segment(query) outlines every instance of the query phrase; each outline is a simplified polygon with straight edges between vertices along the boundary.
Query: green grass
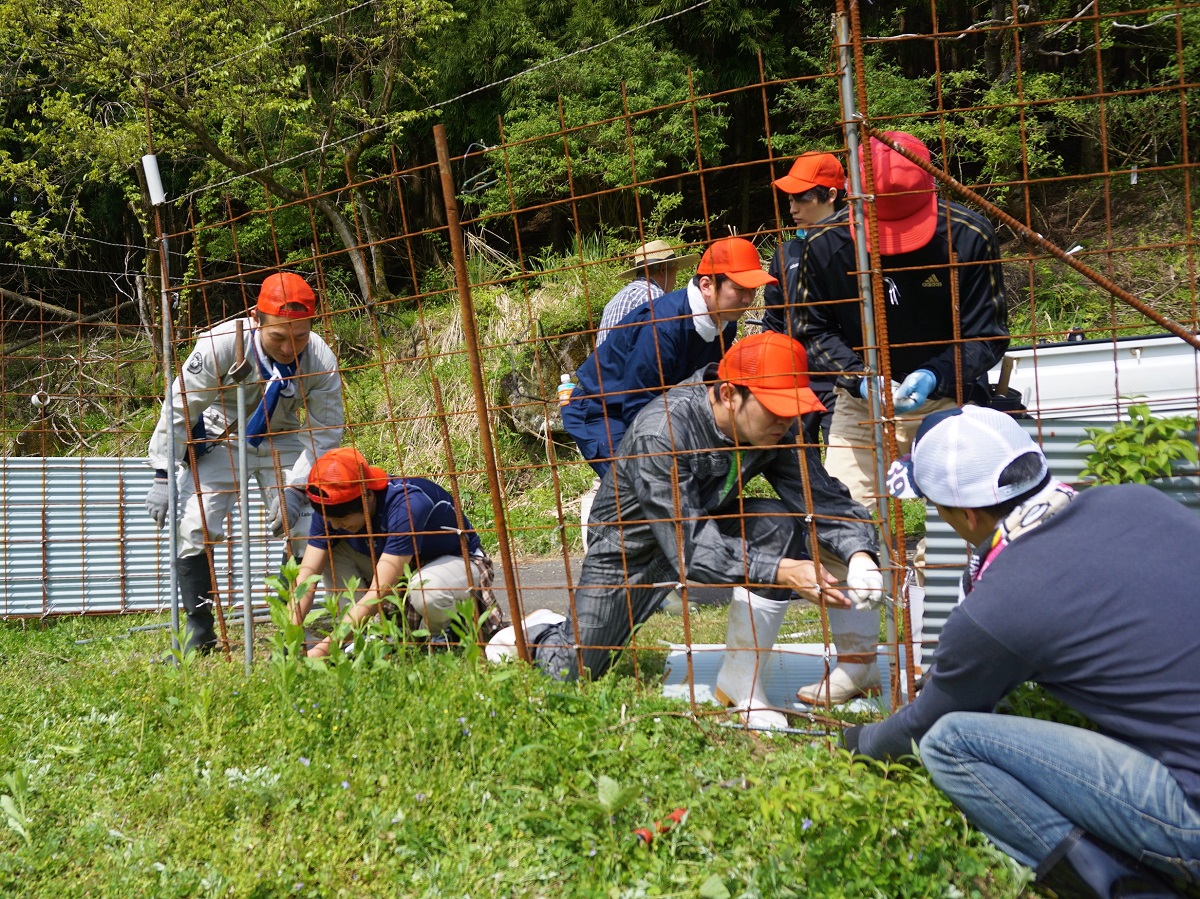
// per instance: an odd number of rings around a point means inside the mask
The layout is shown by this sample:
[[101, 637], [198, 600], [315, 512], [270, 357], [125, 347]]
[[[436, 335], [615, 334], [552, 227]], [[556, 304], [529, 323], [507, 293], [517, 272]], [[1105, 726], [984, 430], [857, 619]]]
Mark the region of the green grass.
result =
[[[820, 739], [764, 738], [737, 732], [661, 697], [653, 677], [640, 684], [619, 672], [590, 686], [557, 685], [519, 664], [499, 667], [471, 664], [462, 654], [404, 652], [369, 669], [313, 670], [292, 662], [260, 660], [247, 677], [240, 663], [204, 658], [178, 669], [158, 663], [167, 642], [164, 630], [125, 635], [134, 618], [0, 625], [0, 805], [0, 894], [37, 897], [350, 896], [1017, 896], [1022, 878], [957, 813], [918, 769], [852, 762]], [[632, 833], [682, 806], [690, 810], [686, 822], [642, 848]], [[680, 624], [658, 615], [639, 637], [644, 643]], [[693, 627], [719, 630], [721, 610], [699, 610]]]

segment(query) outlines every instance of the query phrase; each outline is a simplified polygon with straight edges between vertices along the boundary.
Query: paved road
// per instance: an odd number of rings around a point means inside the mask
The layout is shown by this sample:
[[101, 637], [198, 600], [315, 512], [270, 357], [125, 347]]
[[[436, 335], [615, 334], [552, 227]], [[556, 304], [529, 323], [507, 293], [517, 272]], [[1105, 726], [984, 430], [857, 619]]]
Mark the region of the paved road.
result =
[[[538, 608], [547, 608], [565, 614], [569, 606], [568, 573], [563, 561], [560, 557], [551, 559], [520, 559], [515, 561], [517, 589], [524, 615]], [[730, 587], [690, 587], [688, 591], [689, 601], [706, 605], [718, 605], [729, 602]], [[506, 584], [501, 560], [496, 556], [496, 572], [495, 591], [506, 618], [510, 617], [509, 594]], [[570, 585], [578, 584], [582, 557], [572, 556], [569, 578]]]

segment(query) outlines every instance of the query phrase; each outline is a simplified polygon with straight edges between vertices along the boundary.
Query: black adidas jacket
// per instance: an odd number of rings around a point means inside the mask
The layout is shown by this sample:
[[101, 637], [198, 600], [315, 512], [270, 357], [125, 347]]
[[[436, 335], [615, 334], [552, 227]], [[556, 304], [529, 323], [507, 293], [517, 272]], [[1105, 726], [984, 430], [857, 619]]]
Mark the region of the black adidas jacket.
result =
[[[933, 397], [956, 397], [960, 372], [965, 391], [999, 361], [1009, 343], [999, 251], [994, 230], [984, 216], [959, 204], [942, 199], [935, 233], [928, 245], [910, 253], [881, 257], [886, 291], [885, 303], [891, 377], [899, 382], [916, 369], [932, 370], [938, 381]], [[856, 395], [864, 364], [861, 304], [848, 209], [833, 217], [839, 225], [814, 232], [805, 243], [800, 265], [802, 298], [795, 314], [797, 335], [808, 347], [810, 369], [842, 373], [836, 384]], [[951, 277], [957, 278], [957, 323], [952, 300]], [[949, 265], [952, 247], [956, 267]]]

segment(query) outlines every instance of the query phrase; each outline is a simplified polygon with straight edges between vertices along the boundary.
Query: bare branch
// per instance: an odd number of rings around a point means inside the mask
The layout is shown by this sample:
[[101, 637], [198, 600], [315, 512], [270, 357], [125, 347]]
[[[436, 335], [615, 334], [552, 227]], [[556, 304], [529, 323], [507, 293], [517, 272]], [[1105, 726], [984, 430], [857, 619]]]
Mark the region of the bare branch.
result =
[[84, 324], [105, 319], [110, 315], [114, 316], [125, 308], [138, 305], [136, 300], [131, 300], [120, 304], [111, 310], [107, 310], [91, 315], [79, 318], [75, 321], [54, 327], [45, 331], [38, 338], [34, 338], [11, 345], [0, 347], [0, 355], [10, 355], [20, 350], [38, 343], [45, 338], [80, 324]]
[[1088, 12], [1094, 4], [1094, 0], [1091, 1], [1076, 13], [1072, 16], [1058, 28], [1048, 34], [1046, 38], [1052, 38], [1060, 34], [1074, 24]]
[[1178, 13], [1170, 13], [1160, 17], [1153, 21], [1144, 25], [1129, 25], [1115, 21], [1111, 23], [1113, 28], [1126, 30], [1137, 31], [1148, 29], [1156, 26], [1170, 20], [1177, 18]]
[[0, 296], [60, 317], [68, 318], [74, 320], [78, 318], [76, 312], [26, 296], [4, 288], [0, 288]]

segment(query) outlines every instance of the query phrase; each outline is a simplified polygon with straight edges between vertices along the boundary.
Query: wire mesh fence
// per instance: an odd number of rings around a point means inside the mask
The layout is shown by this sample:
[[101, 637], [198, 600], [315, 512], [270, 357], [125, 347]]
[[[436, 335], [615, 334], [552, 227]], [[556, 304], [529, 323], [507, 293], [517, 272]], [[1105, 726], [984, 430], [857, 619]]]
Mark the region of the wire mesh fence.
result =
[[[759, 293], [727, 300], [712, 275], [674, 266], [647, 318], [626, 319], [611, 331], [624, 349], [605, 365], [592, 360], [605, 307], [616, 292], [643, 277], [634, 248], [663, 239], [675, 256], [698, 255], [733, 234], [750, 241], [781, 282], [782, 310], [808, 348], [811, 369], [840, 374], [836, 408], [856, 427], [807, 440], [810, 459], [841, 445], [865, 480], [850, 492], [879, 520], [879, 558], [889, 598], [870, 643], [880, 646], [895, 704], [914, 683], [908, 568], [923, 561], [899, 503], [881, 500], [885, 473], [922, 417], [897, 410], [891, 390], [847, 394], [861, 382], [902, 380], [936, 357], [941, 402], [991, 402], [1033, 417], [1037, 434], [1061, 417], [1116, 421], [1141, 399], [1163, 414], [1195, 415], [1199, 399], [1191, 105], [1197, 83], [1190, 39], [1200, 24], [1200, 3], [1007, 5], [909, 4], [890, 13], [838, 2], [825, 53], [770, 67], [747, 54], [744, 85], [701, 91], [690, 69], [629, 73], [621, 83], [597, 83], [574, 56], [547, 66], [486, 140], [453, 146], [440, 126], [430, 132], [436, 153], [416, 162], [395, 147], [340, 178], [305, 156], [168, 199], [159, 209], [161, 230], [110, 279], [110, 299], [67, 307], [10, 285], [3, 294], [0, 436], [6, 456], [31, 459], [4, 469], [2, 616], [86, 613], [170, 605], [170, 581], [129, 576], [127, 550], [48, 563], [63, 534], [44, 521], [76, 521], [86, 543], [90, 515], [113, 519], [105, 545], [147, 547], [157, 562], [170, 557], [167, 529], [147, 532], [141, 497], [51, 490], [56, 455], [144, 462], [162, 408], [165, 371], [177, 376], [189, 413], [178, 422], [180, 504], [195, 492], [222, 510], [175, 552], [231, 553], [238, 440], [249, 436], [232, 407], [236, 390], [213, 335], [254, 308], [262, 282], [280, 270], [300, 274], [316, 294], [311, 333], [337, 363], [304, 371], [288, 388], [298, 424], [272, 430], [260, 459], [263, 510], [251, 515], [255, 592], [286, 546], [265, 527], [274, 484], [307, 482], [308, 467], [327, 445], [354, 445], [371, 464], [396, 477], [428, 479], [448, 491], [459, 533], [474, 532], [496, 569], [500, 608], [514, 622], [545, 605], [567, 615], [565, 651], [662, 653], [662, 634], [644, 638], [637, 625], [676, 591], [681, 618], [668, 631], [692, 680], [693, 647], [724, 642], [724, 627], [696, 638], [690, 596], [704, 584], [768, 591], [780, 581], [761, 576], [758, 501], [783, 500], [789, 525], [847, 586], [838, 544], [815, 540], [857, 521], [814, 487], [808, 467], [767, 484], [733, 450], [765, 453], [785, 435], [728, 434], [707, 444], [668, 429], [663, 458], [625, 453], [613, 430], [631, 388], [656, 396], [691, 376], [667, 375], [689, 361], [717, 362], [737, 338], [759, 332], [772, 312]], [[878, 158], [857, 151], [898, 131], [917, 138], [928, 155], [896, 149], [942, 199], [929, 218], [951, 250], [943, 262], [893, 251]], [[801, 152], [831, 153], [847, 176], [834, 216], [797, 238], [799, 201], [773, 186]], [[563, 426], [562, 376], [576, 389], [570, 403], [598, 401], [610, 447], [585, 459]], [[253, 336], [265, 328], [247, 319], [244, 349], [262, 368], [247, 381], [249, 410], [264, 402], [279, 358]], [[590, 539], [613, 543], [587, 567], [580, 509], [599, 467], [614, 459], [622, 473], [601, 484]], [[807, 630], [820, 674], [833, 665], [837, 626], [819, 610]], [[1087, 367], [1067, 377], [1054, 368], [1066, 342], [1082, 337], [1091, 354]], [[341, 421], [308, 406], [317, 383], [340, 380]], [[998, 256], [963, 257], [958, 237], [970, 228], [993, 233]], [[912, 280], [940, 288], [944, 309], [896, 292]], [[236, 602], [238, 576], [213, 567], [220, 604]], [[839, 357], [828, 336], [850, 317], [862, 326]], [[30, 570], [42, 572], [42, 603], [15, 599]], [[362, 545], [376, 572], [388, 545], [386, 527]], [[189, 367], [217, 379], [209, 394], [188, 398]], [[93, 603], [84, 584], [94, 578], [117, 582], [115, 595]], [[603, 606], [609, 640], [589, 645], [587, 628]], [[851, 293], [832, 291], [819, 266], [836, 264]], [[1001, 330], [978, 330], [981, 289]], [[714, 500], [696, 480], [734, 472]], [[711, 546], [741, 547], [733, 563], [705, 558]], [[720, 386], [694, 393], [719, 418]], [[1144, 380], [1160, 345], [1174, 354]], [[229, 473], [208, 483], [200, 477], [204, 464]], [[271, 446], [290, 442], [290, 456], [272, 459]], [[412, 522], [418, 539], [445, 536]], [[189, 436], [207, 409], [205, 438]], [[590, 361], [598, 380], [576, 386]], [[1005, 349], [1019, 364], [1002, 377]], [[820, 256], [836, 231], [844, 244]], [[623, 58], [620, 39], [603, 51]], [[528, 656], [523, 628], [513, 641]], [[667, 341], [686, 331], [687, 348]]]

